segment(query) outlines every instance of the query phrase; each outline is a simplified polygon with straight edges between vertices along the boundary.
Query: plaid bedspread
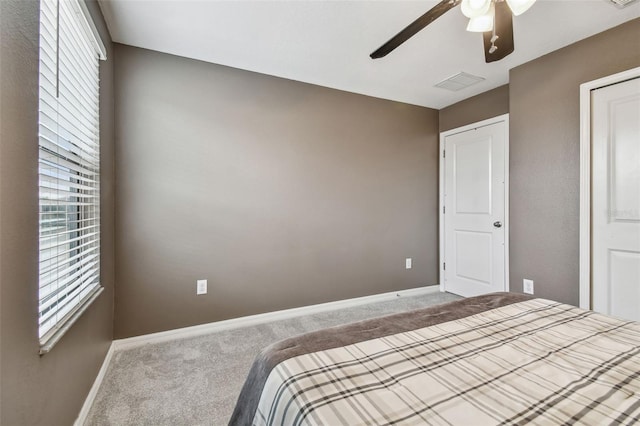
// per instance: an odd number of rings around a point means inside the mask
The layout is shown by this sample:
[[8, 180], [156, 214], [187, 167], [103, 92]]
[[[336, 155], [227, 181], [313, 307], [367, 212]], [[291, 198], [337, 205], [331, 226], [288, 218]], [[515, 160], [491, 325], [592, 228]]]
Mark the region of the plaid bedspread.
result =
[[265, 385], [253, 423], [287, 425], [310, 424], [321, 425], [409, 424], [458, 425], [513, 424], [634, 424], [640, 422], [640, 323], [624, 321], [566, 305], [541, 299], [533, 299], [484, 312], [457, 320], [337, 348], [297, 356], [278, 364], [271, 372]]

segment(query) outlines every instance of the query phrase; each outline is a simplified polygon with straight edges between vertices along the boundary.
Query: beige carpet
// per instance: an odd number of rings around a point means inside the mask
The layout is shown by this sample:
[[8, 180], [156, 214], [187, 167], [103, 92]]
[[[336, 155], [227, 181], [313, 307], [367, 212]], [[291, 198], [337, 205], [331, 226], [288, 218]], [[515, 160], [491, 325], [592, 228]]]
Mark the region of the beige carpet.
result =
[[253, 360], [260, 349], [276, 341], [302, 333], [361, 320], [434, 305], [455, 300], [460, 297], [445, 293], [436, 293], [428, 295], [411, 297], [400, 297], [391, 301], [370, 304], [214, 333], [191, 338], [149, 345], [115, 352], [111, 363], [88, 416], [86, 425], [225, 425], [230, 417], [240, 390]]

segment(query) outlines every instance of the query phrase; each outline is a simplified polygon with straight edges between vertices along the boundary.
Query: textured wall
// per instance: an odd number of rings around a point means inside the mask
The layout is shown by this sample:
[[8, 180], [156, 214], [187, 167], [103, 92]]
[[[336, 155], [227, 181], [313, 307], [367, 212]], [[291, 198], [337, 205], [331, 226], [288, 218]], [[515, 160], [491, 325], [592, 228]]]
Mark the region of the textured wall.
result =
[[511, 225], [510, 246], [510, 281], [512, 290], [521, 291], [523, 278], [534, 279], [536, 295], [576, 305], [579, 300], [579, 84], [635, 67], [640, 66], [640, 18], [610, 30], [561, 49], [511, 70], [510, 77], [510, 214]]
[[473, 123], [505, 114], [509, 112], [509, 85], [504, 85], [459, 102], [443, 109], [439, 111], [439, 131], [442, 132]]
[[[37, 315], [38, 293], [38, 186], [38, 64], [39, 2], [30, 0], [1, 0], [0, 5], [0, 302], [0, 425], [69, 425], [74, 421], [98, 372], [112, 338], [113, 321], [114, 241], [114, 202], [112, 60], [101, 64], [102, 218], [102, 282], [106, 290], [48, 354], [39, 357]], [[109, 48], [111, 44], [97, 5], [91, 1], [89, 6]]]
[[[117, 253], [116, 337], [124, 337], [269, 311], [421, 286], [437, 284], [437, 111], [324, 88], [116, 44], [116, 75]], [[199, 277], [209, 279], [209, 294], [202, 296], [195, 295], [195, 282]], [[405, 257], [413, 257], [413, 270], [405, 270]]]

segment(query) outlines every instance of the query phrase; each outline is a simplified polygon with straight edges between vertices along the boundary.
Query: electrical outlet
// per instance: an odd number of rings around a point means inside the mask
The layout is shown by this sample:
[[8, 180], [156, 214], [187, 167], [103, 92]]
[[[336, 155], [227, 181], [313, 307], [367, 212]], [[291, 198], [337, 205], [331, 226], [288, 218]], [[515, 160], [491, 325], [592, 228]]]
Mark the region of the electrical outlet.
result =
[[405, 268], [408, 269], [412, 269], [412, 258], [406, 258], [405, 263]]
[[527, 294], [534, 294], [534, 281], [532, 280], [527, 279], [523, 279], [523, 292]]
[[197, 280], [197, 290], [196, 294], [199, 295], [207, 294], [207, 280]]

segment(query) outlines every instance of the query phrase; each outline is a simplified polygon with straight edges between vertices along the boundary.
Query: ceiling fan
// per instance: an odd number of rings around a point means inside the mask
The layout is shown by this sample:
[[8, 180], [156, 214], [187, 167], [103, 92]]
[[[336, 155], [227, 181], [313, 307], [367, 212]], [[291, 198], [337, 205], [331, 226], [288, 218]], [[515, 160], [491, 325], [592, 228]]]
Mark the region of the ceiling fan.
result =
[[488, 63], [500, 60], [507, 56], [514, 51], [513, 30], [513, 22], [512, 15], [518, 16], [530, 8], [536, 0], [443, 0], [402, 30], [370, 55], [372, 59], [384, 57], [414, 35], [448, 11], [460, 4], [462, 12], [469, 20], [467, 31], [483, 33], [483, 39], [485, 55], [485, 61]]

